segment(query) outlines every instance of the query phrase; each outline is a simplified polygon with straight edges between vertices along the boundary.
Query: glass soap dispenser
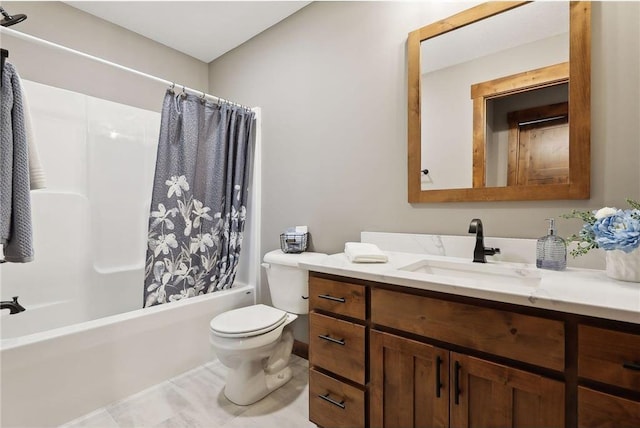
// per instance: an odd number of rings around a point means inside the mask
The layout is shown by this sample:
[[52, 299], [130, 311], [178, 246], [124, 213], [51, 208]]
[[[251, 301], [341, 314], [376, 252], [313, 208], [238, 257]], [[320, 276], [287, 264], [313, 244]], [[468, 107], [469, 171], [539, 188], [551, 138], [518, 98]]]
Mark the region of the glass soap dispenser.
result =
[[548, 235], [545, 236], [538, 239], [536, 251], [536, 264], [537, 268], [547, 269], [560, 271], [566, 269], [566, 255], [567, 253], [565, 240], [556, 235], [555, 222], [554, 218], [547, 219], [549, 223]]

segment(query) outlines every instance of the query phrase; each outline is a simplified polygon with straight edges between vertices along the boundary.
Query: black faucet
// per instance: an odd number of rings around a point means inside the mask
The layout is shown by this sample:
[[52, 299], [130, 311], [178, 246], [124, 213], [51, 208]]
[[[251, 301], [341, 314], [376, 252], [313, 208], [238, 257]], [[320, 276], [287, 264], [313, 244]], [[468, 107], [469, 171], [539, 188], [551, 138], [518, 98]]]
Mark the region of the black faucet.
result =
[[25, 308], [18, 303], [18, 296], [14, 296], [12, 301], [1, 301], [0, 304], [0, 309], [8, 309], [10, 310], [10, 314], [15, 314], [26, 310]]
[[472, 220], [469, 226], [469, 233], [476, 233], [476, 245], [475, 243], [473, 262], [482, 263], [487, 263], [486, 255], [490, 255], [490, 256], [501, 253], [499, 248], [484, 247], [483, 227], [481, 219], [472, 219]]

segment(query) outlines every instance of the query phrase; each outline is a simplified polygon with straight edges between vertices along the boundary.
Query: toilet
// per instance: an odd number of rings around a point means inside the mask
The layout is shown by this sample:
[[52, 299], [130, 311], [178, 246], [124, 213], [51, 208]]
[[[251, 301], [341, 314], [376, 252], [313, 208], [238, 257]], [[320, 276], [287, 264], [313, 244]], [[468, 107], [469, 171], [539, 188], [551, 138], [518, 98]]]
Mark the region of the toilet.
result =
[[234, 403], [240, 405], [249, 405], [261, 399], [284, 384], [291, 379], [292, 373], [288, 366], [294, 340], [291, 324], [299, 314], [308, 314], [308, 271], [298, 267], [298, 262], [314, 260], [327, 255], [320, 253], [306, 252], [295, 254], [284, 253], [280, 250], [275, 250], [265, 254], [263, 266], [266, 271], [273, 307], [262, 304], [258, 304], [225, 312], [212, 319], [210, 323], [210, 338], [211, 344], [218, 358], [229, 370], [224, 391], [225, 396]]

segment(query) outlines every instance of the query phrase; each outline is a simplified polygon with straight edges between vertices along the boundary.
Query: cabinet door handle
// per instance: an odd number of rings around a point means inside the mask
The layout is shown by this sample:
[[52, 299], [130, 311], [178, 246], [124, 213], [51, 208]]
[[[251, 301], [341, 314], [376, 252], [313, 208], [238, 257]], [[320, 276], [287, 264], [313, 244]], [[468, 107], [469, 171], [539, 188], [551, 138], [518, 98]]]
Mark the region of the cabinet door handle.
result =
[[460, 387], [460, 377], [459, 379], [460, 374], [461, 364], [457, 361], [455, 361], [454, 368], [454, 401], [455, 405], [459, 405], [459, 397], [461, 392]]
[[324, 340], [344, 346], [346, 342], [345, 341], [344, 339], [337, 339], [333, 338], [328, 335], [319, 335], [318, 337]]
[[636, 371], [640, 371], [640, 363], [633, 361], [629, 362], [623, 362], [623, 368], [632, 370]]
[[442, 386], [441, 379], [441, 372], [442, 358], [439, 356], [436, 357], [436, 362], [435, 387], [436, 397], [439, 398], [441, 397], [441, 390]]
[[324, 299], [343, 303], [347, 302], [345, 298], [335, 297], [334, 297], [330, 295], [322, 294], [317, 297]]
[[323, 395], [318, 395], [318, 397], [334, 405], [343, 409], [347, 408], [346, 407], [344, 403], [346, 402], [343, 400], [339, 402], [329, 397], [330, 393], [327, 393]]

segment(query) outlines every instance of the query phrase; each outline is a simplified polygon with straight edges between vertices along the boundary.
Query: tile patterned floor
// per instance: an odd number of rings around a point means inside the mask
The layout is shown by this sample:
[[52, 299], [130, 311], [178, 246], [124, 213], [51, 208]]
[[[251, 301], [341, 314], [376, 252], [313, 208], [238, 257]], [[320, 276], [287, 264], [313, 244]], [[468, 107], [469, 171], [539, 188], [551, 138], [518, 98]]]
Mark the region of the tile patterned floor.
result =
[[245, 428], [261, 427], [293, 428], [316, 427], [308, 419], [308, 361], [292, 355], [291, 366], [294, 376], [289, 382], [260, 401], [250, 406], [238, 406], [227, 400], [223, 393], [224, 383], [227, 369], [218, 361], [206, 364], [169, 380], [62, 425], [63, 428], [180, 428], [184, 427], [195, 428]]

